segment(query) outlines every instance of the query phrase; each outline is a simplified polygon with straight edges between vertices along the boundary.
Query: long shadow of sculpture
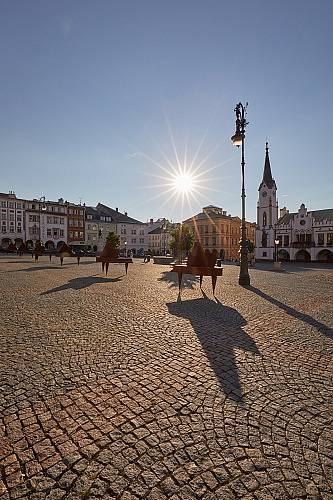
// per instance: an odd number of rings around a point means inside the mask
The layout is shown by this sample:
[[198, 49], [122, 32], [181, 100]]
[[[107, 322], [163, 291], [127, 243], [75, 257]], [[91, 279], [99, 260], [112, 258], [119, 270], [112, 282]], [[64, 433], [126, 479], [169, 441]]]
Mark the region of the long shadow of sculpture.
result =
[[217, 301], [210, 300], [206, 298], [193, 299], [195, 300], [181, 301], [166, 304], [171, 314], [180, 317], [185, 318], [189, 320], [205, 352], [221, 388], [229, 399], [233, 400], [239, 404], [243, 404], [243, 394], [240, 382], [239, 377], [235, 354], [235, 349], [240, 349], [255, 354], [259, 355], [260, 353], [254, 341], [242, 328], [246, 323], [245, 319], [236, 309], [223, 305]]
[[59, 292], [68, 289], [72, 289], [77, 290], [81, 289], [86, 288], [94, 284], [101, 283], [112, 283], [116, 282], [121, 281], [122, 276], [115, 278], [108, 278], [93, 276], [83, 277], [75, 278], [70, 280], [66, 283], [60, 286], [51, 289], [41, 293], [40, 295], [47, 295], [53, 293]]
[[[163, 281], [169, 283], [169, 288], [178, 288], [178, 277], [177, 273], [170, 271], [169, 271], [161, 273], [161, 278], [158, 278], [158, 281]], [[192, 275], [184, 275], [183, 281], [182, 282], [182, 286], [183, 288], [194, 289], [194, 285], [198, 283], [199, 281], [199, 277]]]
[[306, 323], [315, 328], [321, 333], [333, 340], [333, 329], [310, 316], [294, 309], [286, 304], [281, 302], [280, 301], [265, 293], [261, 290], [251, 285], [246, 288], [253, 292], [284, 311], [291, 316], [297, 319]]

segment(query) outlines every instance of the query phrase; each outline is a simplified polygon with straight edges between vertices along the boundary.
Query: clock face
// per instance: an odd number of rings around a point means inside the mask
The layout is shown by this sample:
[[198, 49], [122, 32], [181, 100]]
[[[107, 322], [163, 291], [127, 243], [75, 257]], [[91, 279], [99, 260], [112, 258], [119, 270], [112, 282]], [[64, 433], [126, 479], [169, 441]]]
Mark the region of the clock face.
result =
[[306, 222], [303, 218], [300, 222], [301, 225], [305, 225]]
[[266, 197], [267, 196], [267, 192], [265, 191], [263, 191], [262, 194], [263, 197]]

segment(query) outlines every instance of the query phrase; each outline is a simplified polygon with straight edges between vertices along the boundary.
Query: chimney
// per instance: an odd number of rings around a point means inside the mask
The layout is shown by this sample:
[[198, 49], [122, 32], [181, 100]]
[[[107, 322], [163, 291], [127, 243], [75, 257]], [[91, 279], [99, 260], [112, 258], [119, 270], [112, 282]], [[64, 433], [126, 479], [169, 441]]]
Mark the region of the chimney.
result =
[[150, 221], [150, 225], [154, 224], [153, 223], [153, 218], [151, 218]]
[[116, 210], [117, 213], [118, 211], [118, 207], [117, 206], [115, 210]]
[[287, 214], [288, 212], [289, 214], [289, 210], [285, 207], [284, 207], [280, 209], [280, 218]]
[[222, 212], [222, 215], [226, 216], [227, 213], [224, 209]]
[[128, 215], [127, 211], [125, 211], [124, 214], [126, 217]]

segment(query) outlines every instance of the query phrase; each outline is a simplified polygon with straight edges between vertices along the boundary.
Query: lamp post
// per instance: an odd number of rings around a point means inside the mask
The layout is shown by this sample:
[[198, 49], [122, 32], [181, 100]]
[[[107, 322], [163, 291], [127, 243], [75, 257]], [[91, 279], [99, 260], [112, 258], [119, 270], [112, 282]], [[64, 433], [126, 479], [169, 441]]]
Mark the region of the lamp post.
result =
[[248, 123], [246, 120], [246, 110], [248, 103], [246, 103], [244, 107], [240, 101], [236, 106], [234, 110], [236, 114], [236, 129], [235, 133], [231, 138], [234, 145], [241, 148], [241, 167], [242, 189], [241, 193], [242, 205], [242, 219], [241, 230], [240, 253], [240, 262], [239, 285], [250, 285], [250, 278], [248, 270], [248, 254], [245, 219], [245, 196], [244, 169], [245, 165], [244, 152], [245, 129]]
[[125, 257], [127, 257], [127, 241], [124, 242], [125, 248]]
[[275, 262], [278, 262], [278, 246], [280, 242], [278, 239], [276, 239], [274, 240], [275, 246]]
[[41, 211], [42, 211], [46, 210], [45, 201], [45, 196], [41, 196], [38, 201], [39, 205], [39, 241], [41, 244]]

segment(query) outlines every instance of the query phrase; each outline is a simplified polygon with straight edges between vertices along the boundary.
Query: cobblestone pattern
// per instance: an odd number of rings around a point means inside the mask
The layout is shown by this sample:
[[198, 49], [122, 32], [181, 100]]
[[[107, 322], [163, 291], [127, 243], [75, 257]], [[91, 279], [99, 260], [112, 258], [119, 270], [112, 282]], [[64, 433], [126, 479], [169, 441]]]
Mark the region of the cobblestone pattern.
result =
[[255, 269], [251, 271], [252, 287], [245, 289], [237, 285], [238, 267], [226, 265], [223, 278], [217, 281], [216, 301], [212, 296], [209, 278], [204, 282], [202, 295], [196, 279], [187, 278], [180, 302], [174, 278], [165, 267], [135, 262], [125, 277], [122, 266], [113, 266], [109, 278], [102, 276], [99, 265], [85, 258], [79, 268], [68, 259], [63, 268], [44, 258], [36, 264], [28, 259], [1, 258], [0, 263], [0, 500], [24, 498], [39, 500], [114, 498], [124, 500], [246, 499], [333, 498], [333, 310], [333, 269], [310, 266], [303, 269], [290, 265], [284, 274]]

